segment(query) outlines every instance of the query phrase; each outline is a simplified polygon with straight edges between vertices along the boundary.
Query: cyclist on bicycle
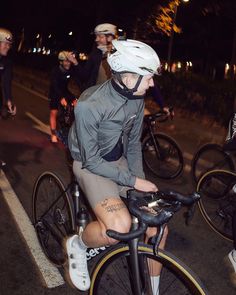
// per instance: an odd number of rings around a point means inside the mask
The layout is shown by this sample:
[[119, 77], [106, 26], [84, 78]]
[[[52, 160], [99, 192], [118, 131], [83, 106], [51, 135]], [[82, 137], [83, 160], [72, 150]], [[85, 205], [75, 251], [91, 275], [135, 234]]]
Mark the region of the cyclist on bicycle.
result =
[[[112, 78], [101, 85], [94, 86], [83, 92], [75, 108], [75, 120], [70, 130], [69, 137], [69, 146], [73, 160], [73, 171], [97, 218], [97, 221], [89, 223], [80, 236], [75, 235], [67, 239], [66, 246], [69, 262], [69, 274], [72, 282], [79, 290], [87, 290], [91, 284], [87, 268], [86, 253], [87, 247], [98, 247], [117, 243], [117, 241], [110, 238], [106, 235], [106, 229], [112, 229], [123, 233], [129, 231], [131, 224], [131, 217], [125, 205], [120, 196], [126, 197], [126, 192], [130, 187], [142, 191], [158, 191], [156, 185], [149, 181], [145, 180], [142, 163], [142, 156], [140, 139], [144, 112], [144, 97], [147, 89], [154, 86], [153, 75], [158, 73], [160, 62], [156, 52], [149, 46], [144, 43], [133, 40], [113, 40], [113, 49], [107, 59], [112, 71]], [[160, 268], [152, 277], [155, 290], [158, 289]], [[160, 247], [164, 247], [167, 231], [166, 231]], [[147, 232], [148, 237], [154, 236], [155, 232], [149, 230]]]
[[[0, 97], [0, 115], [4, 118], [8, 117], [8, 115], [14, 116], [16, 113], [16, 107], [12, 102], [12, 94], [11, 90], [12, 76], [12, 63], [8, 56], [7, 56], [10, 49], [12, 45], [13, 39], [12, 33], [4, 28], [0, 28], [0, 67], [1, 85], [2, 89]], [[7, 165], [4, 161], [0, 160], [0, 167]]]
[[50, 121], [51, 135], [51, 142], [57, 144], [58, 140], [56, 132], [58, 112], [61, 107], [65, 107], [69, 104], [74, 104], [76, 101], [76, 95], [70, 92], [68, 88], [68, 84], [71, 77], [75, 75], [72, 62], [67, 57], [73, 55], [72, 53], [65, 51], [61, 51], [58, 56], [59, 66], [57, 66], [52, 70], [49, 94]]

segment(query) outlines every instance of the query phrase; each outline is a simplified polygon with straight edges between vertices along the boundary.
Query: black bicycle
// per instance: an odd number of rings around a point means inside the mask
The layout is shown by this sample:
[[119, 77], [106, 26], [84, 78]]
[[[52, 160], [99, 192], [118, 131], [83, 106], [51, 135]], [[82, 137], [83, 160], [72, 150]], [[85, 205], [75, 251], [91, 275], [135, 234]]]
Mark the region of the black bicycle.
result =
[[147, 167], [153, 174], [162, 179], [173, 179], [180, 175], [183, 170], [184, 164], [183, 155], [181, 150], [179, 146], [174, 139], [167, 135], [162, 133], [156, 132], [156, 125], [161, 122], [168, 120], [168, 115], [164, 112], [158, 112], [157, 114], [144, 115], [144, 126], [143, 133], [141, 138], [142, 144], [143, 160]]
[[[193, 294], [208, 294], [206, 290], [200, 281], [190, 269], [178, 259], [166, 251], [158, 249], [159, 244], [166, 224], [177, 211], [184, 205], [190, 205], [199, 199], [199, 194], [194, 194], [187, 197], [175, 192], [162, 192], [141, 194], [131, 189], [126, 200], [127, 206], [132, 216], [133, 221], [131, 231], [127, 234], [121, 234], [110, 230], [106, 232], [110, 237], [122, 241], [115, 246], [88, 249], [87, 254], [88, 264], [91, 276], [91, 286], [89, 292], [90, 295], [102, 295], [106, 294], [119, 295], [125, 294], [146, 295], [153, 295], [152, 286], [150, 277], [155, 271], [155, 266], [158, 262], [162, 264], [162, 268], [159, 287], [159, 295], [168, 294], [168, 295]], [[70, 235], [78, 231], [81, 225], [85, 225], [86, 208], [81, 203], [83, 196], [76, 181], [72, 181], [66, 188], [56, 173], [49, 172], [45, 172], [38, 177], [34, 186], [33, 195], [33, 221], [42, 249], [50, 261], [58, 266], [63, 266], [66, 261], [66, 257], [63, 247], [63, 240]], [[154, 226], [160, 228], [159, 234], [152, 239], [152, 245], [142, 243], [142, 238], [148, 226]]]
[[201, 176], [205, 174], [206, 172], [217, 169], [229, 170], [230, 171], [235, 171], [235, 167], [232, 155], [230, 152], [224, 150], [222, 146], [217, 144], [213, 144], [209, 143], [202, 146], [196, 153], [192, 160], [191, 169], [192, 176], [194, 181], [197, 183]]
[[233, 241], [232, 220], [235, 213], [236, 215], [236, 173], [230, 171], [224, 170], [213, 170], [206, 173], [202, 176], [198, 182], [197, 187], [197, 192], [201, 195], [201, 199], [198, 203], [200, 210], [204, 218], [213, 230], [220, 235], [225, 238], [229, 240]]

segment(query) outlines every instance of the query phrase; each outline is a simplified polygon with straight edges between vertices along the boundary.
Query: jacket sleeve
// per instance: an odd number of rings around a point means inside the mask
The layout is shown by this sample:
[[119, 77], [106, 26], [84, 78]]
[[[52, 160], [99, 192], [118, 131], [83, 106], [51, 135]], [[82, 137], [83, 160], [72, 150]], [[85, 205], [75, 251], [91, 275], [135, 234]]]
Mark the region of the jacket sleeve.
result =
[[98, 49], [95, 47], [92, 51], [89, 56], [89, 58], [84, 64], [80, 64], [80, 63], [76, 66], [74, 66], [75, 79], [77, 83], [80, 87], [82, 91], [96, 84], [96, 82], [98, 74], [99, 66], [102, 59], [102, 52]]
[[10, 100], [12, 100], [12, 88], [11, 90], [12, 82], [12, 71], [13, 67], [11, 61], [7, 62], [6, 66], [2, 75], [2, 88], [3, 98], [5, 101]]
[[143, 120], [144, 112], [144, 102], [140, 107], [140, 109], [136, 118], [133, 126], [130, 132], [128, 139], [127, 158], [129, 170], [130, 170], [132, 174], [140, 178], [144, 179], [145, 177], [143, 169], [142, 152], [141, 142], [140, 139], [142, 131]]
[[99, 124], [102, 118], [102, 114], [98, 112], [95, 113], [94, 109], [88, 108], [86, 102], [78, 102], [75, 111], [75, 122], [76, 130], [83, 168], [87, 169], [93, 173], [110, 179], [121, 185], [133, 187], [135, 182], [135, 176], [127, 169], [117, 167], [114, 163], [105, 161], [100, 155], [100, 152], [98, 144], [98, 136]]
[[65, 86], [65, 82], [61, 80], [61, 78], [56, 71], [53, 71], [51, 77], [51, 89], [53, 89], [52, 93], [51, 93], [54, 97], [55, 98], [59, 100], [62, 98], [64, 98], [68, 101], [71, 101], [76, 98], [75, 95], [70, 92]]

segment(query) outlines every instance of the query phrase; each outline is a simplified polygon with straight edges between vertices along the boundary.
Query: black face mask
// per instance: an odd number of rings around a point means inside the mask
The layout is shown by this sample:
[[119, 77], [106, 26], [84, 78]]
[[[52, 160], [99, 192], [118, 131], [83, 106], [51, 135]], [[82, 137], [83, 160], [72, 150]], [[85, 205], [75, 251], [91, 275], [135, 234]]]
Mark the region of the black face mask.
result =
[[131, 100], [134, 99], [144, 99], [145, 95], [134, 95], [133, 92], [129, 92], [123, 88], [119, 85], [112, 79], [111, 82], [114, 89], [123, 96], [125, 96], [127, 98]]

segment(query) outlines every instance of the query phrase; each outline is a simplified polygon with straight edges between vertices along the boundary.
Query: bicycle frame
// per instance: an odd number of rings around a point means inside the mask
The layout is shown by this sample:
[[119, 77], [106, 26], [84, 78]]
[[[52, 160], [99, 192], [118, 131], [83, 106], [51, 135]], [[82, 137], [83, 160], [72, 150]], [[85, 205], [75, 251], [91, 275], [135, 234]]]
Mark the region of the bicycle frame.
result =
[[160, 156], [161, 158], [161, 151], [160, 146], [158, 142], [154, 136], [153, 125], [157, 123], [154, 121], [153, 121], [145, 123], [148, 125], [145, 127], [144, 127], [141, 138], [141, 140], [142, 142], [148, 133], [151, 136], [155, 150], [156, 154]]

